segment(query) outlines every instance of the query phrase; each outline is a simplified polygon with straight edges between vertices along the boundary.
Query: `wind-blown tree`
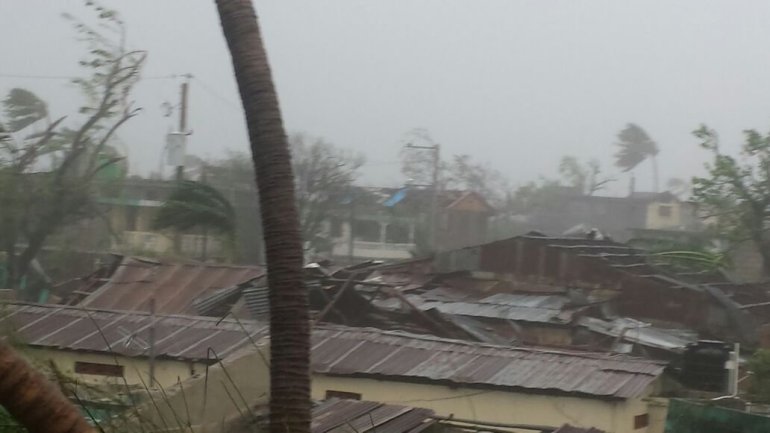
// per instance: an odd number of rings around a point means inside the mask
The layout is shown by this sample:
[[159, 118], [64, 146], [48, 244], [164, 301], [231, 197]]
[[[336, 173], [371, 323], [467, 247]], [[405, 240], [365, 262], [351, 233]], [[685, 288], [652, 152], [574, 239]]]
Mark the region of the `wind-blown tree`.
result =
[[559, 172], [568, 185], [577, 189], [582, 194], [590, 196], [606, 187], [606, 185], [616, 180], [611, 178], [600, 178], [601, 169], [600, 164], [596, 159], [592, 159], [584, 164], [579, 161], [576, 157], [570, 155], [562, 157], [559, 167]]
[[251, 0], [216, 0], [223, 30], [232, 58], [233, 66], [244, 109], [256, 174], [266, 251], [270, 312], [270, 333], [271, 349], [270, 372], [270, 433], [309, 433], [311, 411], [310, 388], [310, 339], [308, 297], [303, 281], [303, 254], [289, 147], [283, 124], [275, 88], [256, 15]]
[[[190, 180], [182, 181], [163, 204], [155, 218], [153, 224], [156, 229], [171, 229], [181, 233], [196, 229], [202, 229], [223, 236], [229, 245], [233, 246], [236, 226], [235, 212], [229, 200], [217, 189], [204, 183]], [[206, 244], [202, 252], [206, 254]]]
[[693, 178], [693, 198], [706, 220], [715, 222], [715, 231], [735, 244], [748, 241], [752, 242], [761, 255], [764, 275], [770, 276], [770, 237], [767, 232], [770, 224], [770, 135], [764, 135], [754, 130], [745, 130], [745, 143], [741, 146], [741, 159], [722, 153], [717, 133], [703, 125], [693, 133], [701, 140], [701, 146], [711, 152], [714, 160], [706, 165], [708, 176]]
[[5, 253], [8, 285], [19, 288], [30, 267], [50, 236], [72, 223], [98, 215], [94, 194], [98, 176], [122, 158], [109, 155], [109, 143], [119, 128], [138, 113], [129, 97], [146, 57], [144, 51], [128, 51], [121, 42], [116, 44], [111, 38], [123, 35], [123, 23], [115, 12], [87, 1], [97, 16], [98, 26], [92, 27], [70, 16], [79, 37], [88, 46], [88, 54], [80, 63], [89, 73], [83, 78], [74, 80], [87, 99], [77, 114], [66, 121], [64, 116], [50, 122], [48, 108], [44, 101], [28, 90], [14, 88], [3, 101], [4, 115], [0, 120], [0, 233], [0, 246]]
[[657, 162], [658, 146], [641, 127], [630, 122], [617, 136], [618, 140], [615, 144], [621, 149], [615, 154], [616, 161], [615, 165], [625, 172], [632, 170], [648, 158], [651, 162], [653, 173], [654, 191], [658, 192], [658, 186], [659, 178]]
[[[76, 21], [75, 25], [82, 39], [88, 43], [90, 55], [80, 63], [92, 72], [88, 78], [76, 81], [89, 97], [89, 102], [79, 109], [83, 118], [67, 131], [61, 128], [63, 117], [49, 123], [47, 105], [30, 91], [13, 90], [4, 101], [5, 115], [0, 124], [0, 245], [6, 254], [6, 266], [11, 274], [11, 283], [16, 284], [26, 273], [29, 266], [49, 236], [68, 223], [90, 214], [92, 209], [91, 191], [94, 179], [101, 171], [117, 162], [115, 158], [104, 159], [104, 150], [117, 129], [137, 113], [129, 102], [130, 90], [136, 81], [145, 57], [143, 52], [129, 52], [89, 26]], [[0, 404], [31, 433], [90, 433], [96, 431], [64, 396], [5, 342], [0, 342]], [[115, 13], [89, 1], [100, 22], [101, 29], [122, 31], [122, 23]], [[18, 242], [26, 242], [19, 253]]]
[[327, 250], [330, 246], [329, 241], [323, 233], [323, 226], [331, 214], [350, 194], [357, 171], [364, 162], [363, 157], [341, 149], [321, 139], [311, 139], [301, 134], [294, 134], [289, 139], [292, 156], [292, 163], [296, 186], [296, 197], [303, 239], [310, 248], [318, 251]]

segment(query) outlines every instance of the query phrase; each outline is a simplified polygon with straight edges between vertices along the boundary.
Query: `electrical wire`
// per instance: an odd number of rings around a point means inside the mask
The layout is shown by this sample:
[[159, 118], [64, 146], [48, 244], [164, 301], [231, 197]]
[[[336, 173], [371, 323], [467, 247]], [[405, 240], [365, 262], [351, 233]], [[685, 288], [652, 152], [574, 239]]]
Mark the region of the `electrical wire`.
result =
[[[51, 75], [22, 74], [0, 73], [0, 78], [10, 78], [31, 79], [54, 80], [70, 80], [79, 78], [83, 78], [79, 76]], [[174, 79], [185, 76], [182, 74], [172, 74], [170, 75], [144, 76], [140, 76], [141, 79], [146, 80], [151, 80]]]
[[227, 105], [231, 108], [239, 112], [242, 110], [241, 106], [233, 101], [221, 95], [210, 86], [194, 75], [192, 78], [205, 92], [214, 97], [218, 99]]

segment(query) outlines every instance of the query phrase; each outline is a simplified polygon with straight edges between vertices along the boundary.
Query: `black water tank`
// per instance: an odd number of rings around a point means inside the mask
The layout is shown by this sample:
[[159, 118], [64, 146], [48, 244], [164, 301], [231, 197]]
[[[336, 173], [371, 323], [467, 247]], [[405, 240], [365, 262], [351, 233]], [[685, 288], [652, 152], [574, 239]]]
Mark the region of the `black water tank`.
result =
[[728, 376], [728, 372], [724, 367], [730, 356], [731, 346], [723, 342], [717, 341], [702, 340], [695, 343], [688, 345], [683, 356], [681, 375], [681, 380], [683, 384], [692, 389], [714, 392], [726, 392]]

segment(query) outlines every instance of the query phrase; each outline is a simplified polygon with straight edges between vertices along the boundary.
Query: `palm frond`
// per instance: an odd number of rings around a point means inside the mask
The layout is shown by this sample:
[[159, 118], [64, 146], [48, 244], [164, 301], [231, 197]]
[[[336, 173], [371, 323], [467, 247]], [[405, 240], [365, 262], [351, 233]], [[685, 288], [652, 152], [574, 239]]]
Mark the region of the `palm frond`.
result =
[[183, 181], [173, 192], [161, 208], [153, 223], [155, 229], [172, 229], [180, 231], [185, 231], [197, 227], [201, 227], [216, 231], [229, 236], [233, 236], [235, 229], [235, 212], [230, 202], [216, 189], [203, 183], [192, 181]]

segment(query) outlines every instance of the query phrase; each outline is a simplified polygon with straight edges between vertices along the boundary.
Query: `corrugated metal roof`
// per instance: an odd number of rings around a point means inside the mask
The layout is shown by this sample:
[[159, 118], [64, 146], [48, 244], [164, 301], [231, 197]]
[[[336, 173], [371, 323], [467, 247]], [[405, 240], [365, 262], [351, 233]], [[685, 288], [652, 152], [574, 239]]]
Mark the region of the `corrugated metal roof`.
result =
[[117, 268], [103, 285], [85, 298], [78, 305], [83, 307], [114, 310], [149, 311], [150, 299], [154, 297], [156, 312], [160, 314], [197, 314], [192, 301], [219, 290], [232, 287], [247, 282], [264, 274], [263, 269], [259, 267], [253, 267], [195, 263], [175, 263], [159, 262], [130, 257], [124, 257]]
[[127, 356], [148, 356], [150, 327], [154, 325], [156, 340], [155, 352], [157, 357], [184, 360], [207, 360], [209, 348], [213, 349], [220, 358], [224, 358], [234, 351], [267, 334], [269, 328], [264, 324], [252, 321], [221, 320], [209, 317], [162, 315], [152, 316], [146, 313], [93, 310], [53, 305], [8, 304], [6, 310], [0, 313], [0, 326], [8, 325], [22, 341], [32, 346], [79, 351], [112, 353]]
[[500, 388], [510, 388], [538, 393], [558, 392], [579, 394], [601, 398], [627, 398], [640, 396], [663, 371], [664, 363], [615, 355], [489, 345], [410, 334], [369, 329], [328, 328], [316, 330], [313, 335], [313, 370], [321, 374], [387, 377], [408, 381], [428, 381]]
[[477, 301], [450, 302], [434, 301], [426, 301], [419, 303], [419, 308], [423, 310], [435, 309], [442, 313], [447, 314], [531, 322], [550, 323], [563, 323], [572, 316], [563, 314], [564, 307], [571, 301], [566, 296], [552, 295], [507, 294], [502, 293], [483, 298]]
[[416, 408], [365, 401], [330, 399], [313, 408], [311, 433], [363, 433], [371, 431], [378, 433], [403, 433], [421, 430], [437, 422], [431, 417], [435, 414], [430, 409]]
[[630, 318], [621, 318], [610, 321], [589, 317], [582, 317], [578, 323], [594, 332], [614, 337], [619, 337], [622, 335], [624, 340], [655, 348], [678, 352], [684, 350], [688, 344], [693, 343], [697, 341], [697, 332], [685, 330], [665, 329], [651, 326], [651, 324], [643, 322]]
[[593, 427], [589, 428], [584, 428], [572, 426], [568, 424], [566, 424], [561, 427], [552, 433], [605, 433], [604, 431]]

